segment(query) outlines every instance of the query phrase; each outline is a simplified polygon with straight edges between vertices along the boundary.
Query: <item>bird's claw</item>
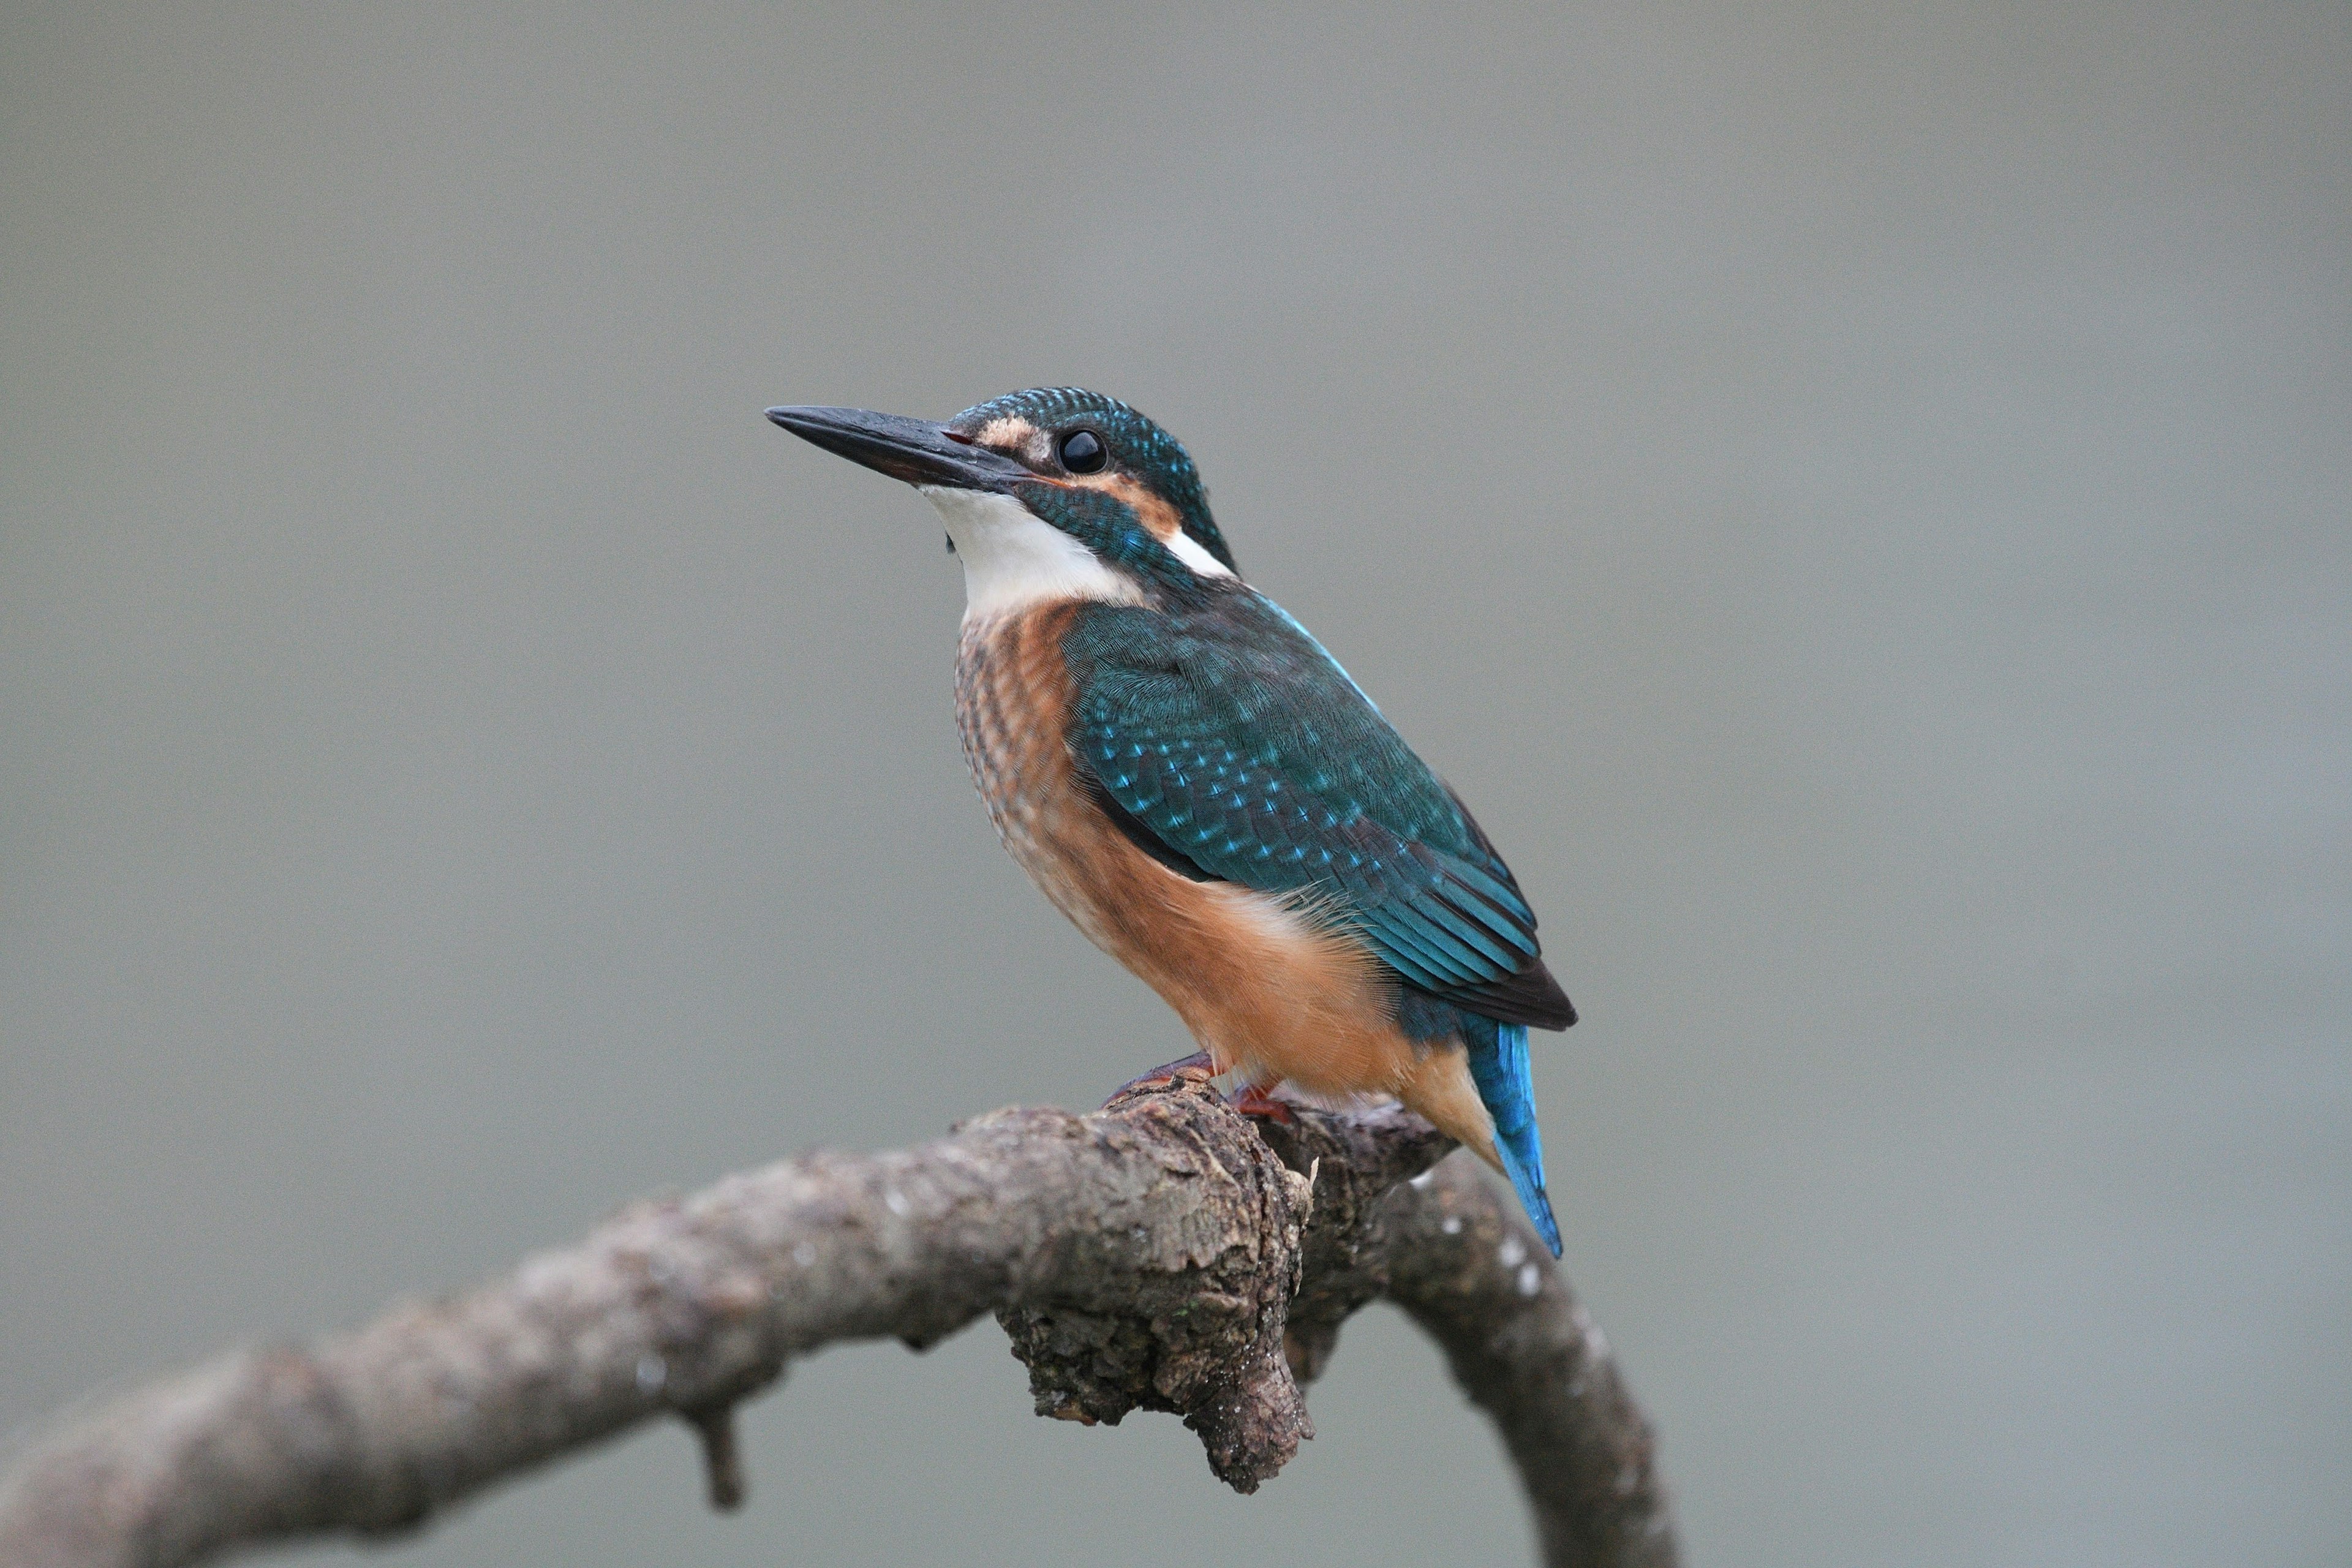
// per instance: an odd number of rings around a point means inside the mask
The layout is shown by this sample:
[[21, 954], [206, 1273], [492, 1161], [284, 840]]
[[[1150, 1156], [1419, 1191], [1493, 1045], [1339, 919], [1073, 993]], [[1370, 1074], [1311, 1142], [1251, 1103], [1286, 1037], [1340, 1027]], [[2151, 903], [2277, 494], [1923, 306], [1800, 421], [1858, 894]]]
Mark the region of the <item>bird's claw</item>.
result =
[[1196, 1052], [1187, 1057], [1157, 1067], [1120, 1086], [1106, 1101], [1106, 1105], [1135, 1093], [1171, 1086], [1188, 1077], [1197, 1078], [1204, 1081], [1215, 1076], [1215, 1067], [1205, 1052]]
[[1241, 1087], [1227, 1101], [1233, 1109], [1246, 1116], [1269, 1119], [1286, 1126], [1297, 1125], [1297, 1118], [1290, 1103], [1271, 1096], [1266, 1086], [1251, 1083]]

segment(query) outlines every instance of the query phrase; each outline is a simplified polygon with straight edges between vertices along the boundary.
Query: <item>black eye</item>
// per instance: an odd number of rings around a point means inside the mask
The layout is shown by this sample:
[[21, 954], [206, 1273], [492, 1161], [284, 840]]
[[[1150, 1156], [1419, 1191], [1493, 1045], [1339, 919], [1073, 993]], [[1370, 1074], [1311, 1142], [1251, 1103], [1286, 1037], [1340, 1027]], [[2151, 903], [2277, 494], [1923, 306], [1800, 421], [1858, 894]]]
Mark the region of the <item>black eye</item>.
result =
[[1082, 429], [1065, 436], [1060, 446], [1060, 456], [1064, 468], [1074, 473], [1091, 473], [1100, 470], [1105, 465], [1107, 455], [1100, 440], [1093, 432]]

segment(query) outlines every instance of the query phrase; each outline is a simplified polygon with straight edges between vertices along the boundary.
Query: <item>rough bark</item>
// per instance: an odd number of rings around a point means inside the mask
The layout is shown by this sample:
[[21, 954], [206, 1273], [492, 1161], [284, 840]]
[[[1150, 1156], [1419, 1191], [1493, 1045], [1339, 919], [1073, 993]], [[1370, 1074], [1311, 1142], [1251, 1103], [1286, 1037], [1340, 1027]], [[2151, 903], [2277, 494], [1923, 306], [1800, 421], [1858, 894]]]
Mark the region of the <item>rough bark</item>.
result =
[[1215, 1474], [1244, 1493], [1274, 1475], [1312, 1432], [1299, 1388], [1328, 1361], [1343, 1319], [1369, 1300], [1390, 1298], [1440, 1341], [1464, 1389], [1496, 1419], [1527, 1486], [1548, 1564], [1670, 1565], [1675, 1552], [1648, 1433], [1593, 1329], [1521, 1218], [1465, 1159], [1436, 1165], [1451, 1145], [1425, 1123], [1394, 1108], [1341, 1114], [1300, 1110], [1289, 1125], [1241, 1117], [1190, 1070], [1124, 1093], [1096, 1115], [1015, 1108], [979, 1118], [928, 1146], [866, 1157], [815, 1154], [730, 1178], [689, 1198], [631, 1205], [570, 1248], [546, 1253], [462, 1296], [398, 1307], [359, 1330], [229, 1354], [117, 1399], [35, 1444], [0, 1485], [0, 1566], [15, 1568], [167, 1568], [270, 1541], [333, 1532], [380, 1535], [411, 1528], [491, 1484], [664, 1414], [683, 1416], [702, 1436], [714, 1505], [731, 1508], [743, 1494], [730, 1413], [800, 1356], [833, 1342], [889, 1336], [921, 1348], [993, 1310], [1030, 1372], [1040, 1414], [1112, 1423], [1135, 1407], [1174, 1412], [1200, 1435]]

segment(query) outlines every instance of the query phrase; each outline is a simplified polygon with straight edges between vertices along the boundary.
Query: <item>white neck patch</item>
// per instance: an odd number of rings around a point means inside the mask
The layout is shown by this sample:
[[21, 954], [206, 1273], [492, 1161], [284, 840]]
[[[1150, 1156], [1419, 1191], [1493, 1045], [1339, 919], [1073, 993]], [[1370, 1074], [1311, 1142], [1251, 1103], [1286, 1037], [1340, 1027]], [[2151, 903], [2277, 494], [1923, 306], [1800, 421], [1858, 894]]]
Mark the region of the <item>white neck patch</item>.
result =
[[1045, 603], [1086, 599], [1133, 604], [1142, 602], [1142, 592], [1129, 578], [1109, 567], [1073, 538], [1032, 514], [1013, 497], [950, 487], [919, 487], [919, 490], [940, 511], [964, 569], [967, 592], [966, 622], [980, 620]]
[[1173, 536], [1162, 541], [1166, 547], [1197, 576], [1204, 578], [1233, 578], [1235, 574], [1187, 533], [1180, 529]]

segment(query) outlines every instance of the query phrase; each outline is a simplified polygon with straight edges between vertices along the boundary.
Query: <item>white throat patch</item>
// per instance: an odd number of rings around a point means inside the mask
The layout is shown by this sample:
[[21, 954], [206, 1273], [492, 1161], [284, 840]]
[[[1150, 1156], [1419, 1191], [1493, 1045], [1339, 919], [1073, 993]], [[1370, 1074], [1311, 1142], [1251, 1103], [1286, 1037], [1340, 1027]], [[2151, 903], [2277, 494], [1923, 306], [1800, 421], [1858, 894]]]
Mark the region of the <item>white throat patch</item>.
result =
[[984, 619], [1039, 604], [1078, 598], [1126, 603], [1142, 603], [1142, 593], [1131, 580], [1104, 563], [1077, 541], [1034, 515], [1010, 496], [949, 487], [919, 487], [941, 515], [964, 570], [967, 592], [966, 622]]

